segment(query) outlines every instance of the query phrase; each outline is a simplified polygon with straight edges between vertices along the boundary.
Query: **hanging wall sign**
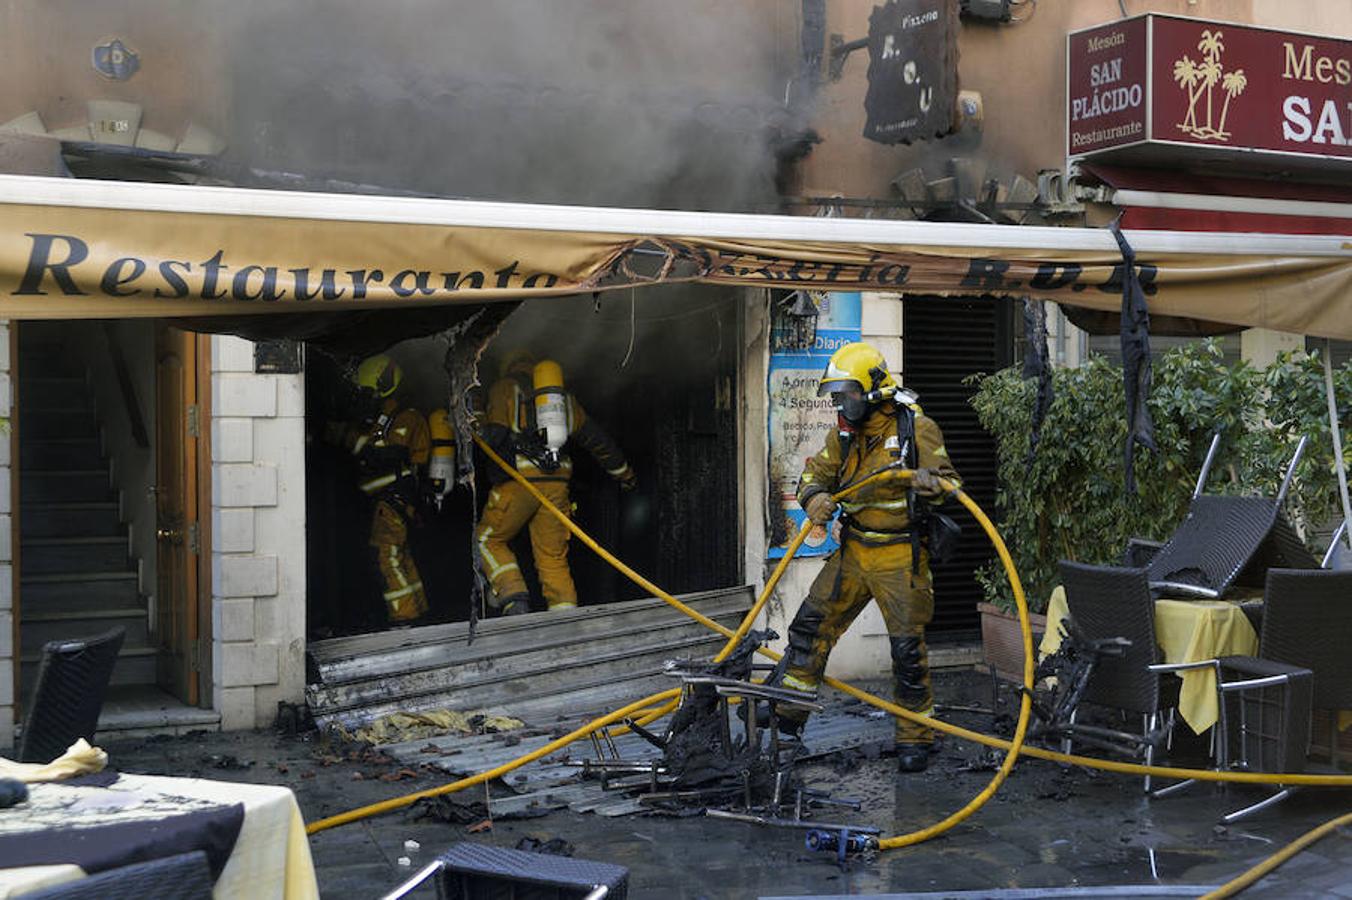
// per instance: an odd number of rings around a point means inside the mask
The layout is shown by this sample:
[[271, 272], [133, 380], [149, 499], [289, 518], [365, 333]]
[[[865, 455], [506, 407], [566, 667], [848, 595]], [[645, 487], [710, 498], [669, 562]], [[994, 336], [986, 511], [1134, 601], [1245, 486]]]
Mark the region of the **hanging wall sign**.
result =
[[1286, 169], [1294, 167], [1329, 170], [1352, 159], [1352, 40], [1170, 16], [1147, 15], [1072, 33], [1068, 38], [1067, 155], [1119, 160], [1166, 163], [1188, 158], [1224, 161], [1250, 168]]
[[872, 10], [868, 38], [869, 62], [865, 108], [867, 116], [864, 137], [885, 144], [905, 143], [950, 134], [956, 127], [956, 102], [958, 91], [956, 33], [958, 21], [956, 0], [892, 0]]
[[[782, 523], [774, 523], [770, 533], [785, 540], [769, 549], [769, 558], [783, 557], [786, 544], [801, 527], [806, 516], [796, 501], [797, 482], [807, 459], [820, 452], [829, 433], [836, 427], [837, 416], [829, 398], [817, 397], [818, 382], [832, 353], [848, 343], [860, 340], [862, 302], [859, 292], [812, 292], [806, 292], [818, 309], [816, 332], [809, 346], [773, 346], [769, 363], [768, 390], [769, 468], [773, 513], [783, 515]], [[838, 547], [828, 526], [815, 526], [797, 556], [824, 556]]]

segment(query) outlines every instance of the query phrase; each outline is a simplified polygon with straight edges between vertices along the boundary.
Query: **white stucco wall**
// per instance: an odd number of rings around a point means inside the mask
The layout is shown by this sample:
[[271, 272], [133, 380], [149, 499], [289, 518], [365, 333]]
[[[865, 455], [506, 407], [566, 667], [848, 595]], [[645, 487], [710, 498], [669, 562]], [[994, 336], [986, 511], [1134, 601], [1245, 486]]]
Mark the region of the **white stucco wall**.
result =
[[303, 697], [306, 593], [304, 375], [254, 375], [253, 343], [230, 336], [211, 337], [211, 424], [212, 471], [211, 546], [213, 707], [220, 712], [222, 729], [261, 728], [275, 721], [277, 701], [299, 702]]
[[15, 720], [15, 663], [12, 548], [11, 443], [13, 432], [9, 424], [14, 413], [11, 372], [10, 333], [8, 322], [0, 319], [0, 428], [0, 749], [14, 746]]

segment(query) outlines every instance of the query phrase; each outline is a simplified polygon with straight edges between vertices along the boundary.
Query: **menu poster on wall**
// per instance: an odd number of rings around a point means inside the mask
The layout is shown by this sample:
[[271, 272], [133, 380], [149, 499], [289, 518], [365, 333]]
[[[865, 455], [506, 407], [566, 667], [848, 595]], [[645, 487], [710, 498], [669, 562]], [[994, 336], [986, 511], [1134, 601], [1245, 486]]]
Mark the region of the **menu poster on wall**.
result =
[[[836, 426], [837, 416], [829, 397], [817, 397], [818, 382], [832, 353], [846, 344], [860, 340], [862, 303], [860, 293], [807, 292], [806, 296], [817, 309], [815, 336], [804, 342], [772, 340], [768, 379], [769, 472], [772, 513], [782, 515], [781, 521], [773, 524], [768, 558], [783, 557], [787, 544], [801, 527], [805, 517], [796, 500], [797, 483], [807, 459], [821, 450], [827, 437]], [[839, 547], [829, 526], [815, 526], [796, 556], [825, 556]], [[776, 334], [790, 327], [779, 323], [798, 317], [777, 314]]]

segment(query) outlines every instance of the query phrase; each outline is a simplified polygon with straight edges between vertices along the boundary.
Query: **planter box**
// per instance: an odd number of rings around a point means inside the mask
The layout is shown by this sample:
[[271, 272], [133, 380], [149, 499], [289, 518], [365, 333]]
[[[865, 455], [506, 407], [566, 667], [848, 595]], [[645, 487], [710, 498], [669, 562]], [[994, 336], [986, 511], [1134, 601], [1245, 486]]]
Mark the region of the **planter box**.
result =
[[[1022, 683], [1023, 653], [1021, 633], [1017, 615], [1005, 611], [989, 603], [979, 603], [977, 608], [980, 613], [984, 663], [988, 671], [992, 670], [1005, 680]], [[1035, 653], [1046, 627], [1045, 614], [1030, 614], [1029, 618], [1033, 634], [1033, 648]]]

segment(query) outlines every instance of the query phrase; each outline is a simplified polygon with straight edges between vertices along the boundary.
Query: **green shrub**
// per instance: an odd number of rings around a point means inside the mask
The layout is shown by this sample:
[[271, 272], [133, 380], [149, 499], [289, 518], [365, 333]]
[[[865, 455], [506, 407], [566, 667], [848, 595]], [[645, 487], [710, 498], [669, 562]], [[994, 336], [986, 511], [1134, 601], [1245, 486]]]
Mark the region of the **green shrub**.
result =
[[[1214, 431], [1220, 430], [1223, 439], [1206, 488], [1209, 493], [1274, 494], [1301, 434], [1311, 439], [1290, 491], [1286, 514], [1308, 539], [1340, 510], [1324, 386], [1322, 361], [1317, 354], [1284, 355], [1264, 371], [1244, 362], [1228, 366], [1216, 341], [1202, 341], [1168, 352], [1156, 363], [1150, 404], [1159, 452], [1135, 449], [1136, 495], [1124, 491], [1125, 406], [1122, 369], [1097, 356], [1079, 368], [1054, 371], [1055, 400], [1045, 419], [1036, 453], [1030, 464], [1028, 452], [1035, 381], [1024, 381], [1017, 366], [976, 378], [980, 388], [971, 401], [984, 427], [994, 436], [997, 448], [999, 528], [1019, 572], [1032, 610], [1041, 612], [1058, 578], [1056, 562], [1062, 558], [1101, 564], [1117, 563], [1129, 538], [1167, 539], [1184, 515]], [[1008, 609], [1013, 601], [1003, 569], [997, 560], [976, 572], [987, 600]], [[1352, 466], [1347, 433], [1352, 400], [1351, 363], [1334, 372], [1347, 465]]]

